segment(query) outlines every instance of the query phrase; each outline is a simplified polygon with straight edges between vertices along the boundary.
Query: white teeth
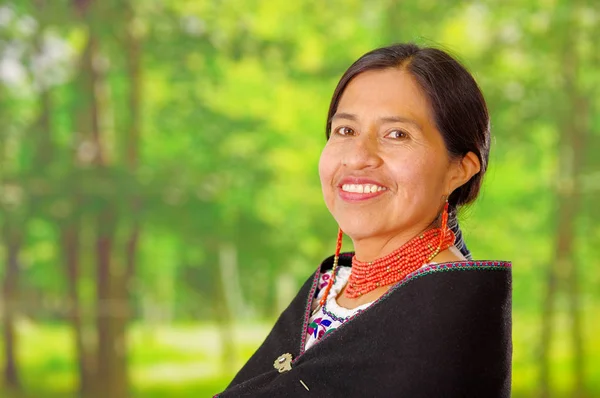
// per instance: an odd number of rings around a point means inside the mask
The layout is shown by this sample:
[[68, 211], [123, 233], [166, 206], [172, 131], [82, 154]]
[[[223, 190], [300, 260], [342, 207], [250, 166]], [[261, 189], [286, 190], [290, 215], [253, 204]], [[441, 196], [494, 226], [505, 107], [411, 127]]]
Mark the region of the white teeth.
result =
[[346, 192], [359, 193], [374, 193], [380, 191], [386, 190], [387, 188], [372, 184], [342, 184], [342, 190]]

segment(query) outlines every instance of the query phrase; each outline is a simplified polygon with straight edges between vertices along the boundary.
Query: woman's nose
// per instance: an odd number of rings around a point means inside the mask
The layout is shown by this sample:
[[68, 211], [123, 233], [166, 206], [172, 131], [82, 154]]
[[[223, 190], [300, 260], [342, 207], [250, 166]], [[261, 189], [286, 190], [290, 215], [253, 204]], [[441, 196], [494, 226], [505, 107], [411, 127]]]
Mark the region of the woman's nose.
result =
[[363, 133], [350, 140], [349, 145], [345, 154], [343, 164], [348, 167], [355, 169], [374, 168], [380, 165], [382, 160], [379, 151], [379, 144], [376, 135], [373, 134]]

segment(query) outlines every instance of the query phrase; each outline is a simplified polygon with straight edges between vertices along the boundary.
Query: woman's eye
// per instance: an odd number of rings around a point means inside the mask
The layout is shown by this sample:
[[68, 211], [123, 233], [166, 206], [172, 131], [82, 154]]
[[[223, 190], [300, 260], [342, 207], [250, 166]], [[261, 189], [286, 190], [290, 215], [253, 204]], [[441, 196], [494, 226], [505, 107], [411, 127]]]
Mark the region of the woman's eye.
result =
[[390, 138], [397, 139], [406, 138], [407, 136], [408, 135], [404, 132], [400, 130], [394, 130], [389, 133], [385, 136]]
[[337, 134], [344, 136], [356, 135], [353, 129], [346, 127], [338, 127], [336, 130]]

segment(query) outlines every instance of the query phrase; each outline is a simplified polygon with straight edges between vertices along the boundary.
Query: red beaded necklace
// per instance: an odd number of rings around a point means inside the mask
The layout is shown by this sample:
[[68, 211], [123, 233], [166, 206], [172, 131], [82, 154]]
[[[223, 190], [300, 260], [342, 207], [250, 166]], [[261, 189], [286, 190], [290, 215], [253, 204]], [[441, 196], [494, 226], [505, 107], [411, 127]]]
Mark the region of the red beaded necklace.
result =
[[[344, 294], [350, 298], [357, 298], [381, 286], [391, 285], [401, 280], [411, 273], [429, 262], [439, 253], [445, 250], [454, 244], [455, 236], [452, 230], [447, 227], [448, 211], [448, 203], [446, 202], [442, 215], [442, 227], [428, 230], [408, 242], [388, 255], [371, 262], [362, 262], [353, 257], [351, 274]], [[330, 279], [320, 303], [323, 307], [337, 274], [339, 254], [341, 249], [342, 232], [340, 228], [338, 235], [338, 243], [336, 249], [332, 272], [334, 276]]]
[[372, 262], [360, 262], [355, 255], [352, 259], [352, 269], [344, 295], [350, 298], [357, 298], [379, 287], [394, 284], [433, 259], [437, 254], [454, 244], [455, 237], [452, 231], [448, 229], [444, 235], [442, 228], [436, 228], [427, 231], [411, 240], [396, 250], [387, 255]]

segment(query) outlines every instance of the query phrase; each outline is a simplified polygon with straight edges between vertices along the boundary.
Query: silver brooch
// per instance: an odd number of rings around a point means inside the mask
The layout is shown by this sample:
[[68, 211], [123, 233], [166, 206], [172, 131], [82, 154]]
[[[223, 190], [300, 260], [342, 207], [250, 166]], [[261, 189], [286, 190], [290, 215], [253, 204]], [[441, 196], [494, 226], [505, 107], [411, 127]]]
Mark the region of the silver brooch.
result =
[[281, 373], [288, 371], [292, 369], [291, 365], [292, 359], [292, 355], [288, 353], [285, 353], [277, 358], [273, 364], [274, 368], [276, 368], [280, 374]]

